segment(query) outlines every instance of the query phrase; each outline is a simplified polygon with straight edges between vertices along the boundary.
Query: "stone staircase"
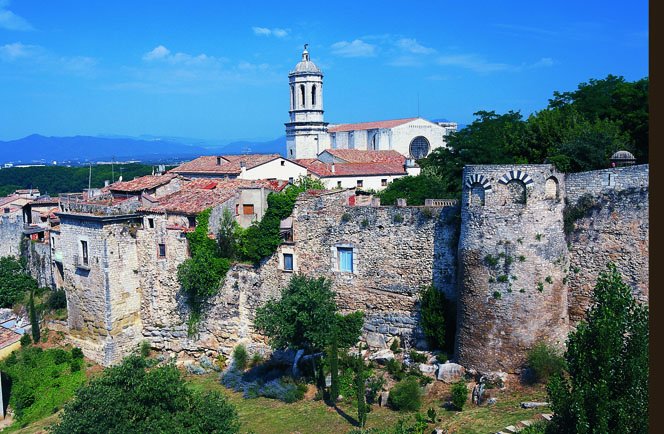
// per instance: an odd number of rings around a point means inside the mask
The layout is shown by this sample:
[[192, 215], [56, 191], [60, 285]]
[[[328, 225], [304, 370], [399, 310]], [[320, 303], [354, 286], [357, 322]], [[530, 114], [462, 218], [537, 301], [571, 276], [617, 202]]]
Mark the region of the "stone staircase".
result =
[[[517, 433], [525, 428], [536, 422], [533, 420], [524, 420], [519, 422], [514, 425], [507, 426], [501, 431], [496, 432], [495, 434], [510, 434]], [[550, 413], [544, 413], [540, 415], [543, 420], [551, 421], [553, 415]]]

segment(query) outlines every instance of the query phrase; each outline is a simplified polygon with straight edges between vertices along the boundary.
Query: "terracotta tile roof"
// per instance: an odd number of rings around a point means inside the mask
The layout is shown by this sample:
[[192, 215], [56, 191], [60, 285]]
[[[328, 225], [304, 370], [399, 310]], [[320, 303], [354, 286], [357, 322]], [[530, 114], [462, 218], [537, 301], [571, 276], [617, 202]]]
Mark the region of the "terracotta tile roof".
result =
[[396, 175], [406, 174], [403, 164], [399, 163], [384, 162], [368, 163], [338, 163], [334, 164], [334, 173], [332, 169], [333, 164], [324, 163], [317, 160], [315, 162], [305, 165], [309, 172], [320, 177], [358, 176]]
[[278, 192], [288, 185], [288, 181], [250, 180], [210, 178], [195, 179], [178, 191], [159, 198], [156, 206], [138, 208], [139, 211], [162, 213], [170, 213], [194, 215], [211, 207], [217, 206], [231, 199], [240, 188], [258, 188], [263, 187]]
[[328, 129], [328, 132], [344, 132], [356, 130], [363, 130], [383, 128], [392, 128], [417, 119], [417, 118], [411, 118], [391, 120], [371, 122], [359, 123], [344, 124], [338, 125]]
[[6, 197], [0, 198], [0, 206], [2, 206], [6, 204], [11, 203], [14, 201], [18, 199], [22, 199], [19, 196], [15, 195], [11, 195]]
[[393, 150], [380, 150], [376, 151], [370, 150], [344, 149], [328, 149], [322, 152], [327, 152], [335, 157], [343, 160], [348, 163], [361, 163], [384, 162], [400, 164], [405, 164], [405, 156], [398, 152]]
[[3, 348], [12, 344], [19, 341], [21, 337], [21, 335], [13, 330], [2, 327], [0, 327], [0, 348]]
[[120, 182], [116, 182], [102, 189], [102, 191], [138, 192], [149, 190], [168, 183], [178, 175], [172, 173], [168, 173], [160, 176], [147, 175], [130, 181]]
[[[202, 156], [170, 170], [169, 173], [197, 173], [227, 175], [237, 175], [241, 173], [241, 162], [245, 162], [247, 170], [281, 157], [279, 154], [254, 154], [252, 155], [235, 155], [213, 156]], [[217, 158], [221, 158], [221, 164], [217, 165]]]

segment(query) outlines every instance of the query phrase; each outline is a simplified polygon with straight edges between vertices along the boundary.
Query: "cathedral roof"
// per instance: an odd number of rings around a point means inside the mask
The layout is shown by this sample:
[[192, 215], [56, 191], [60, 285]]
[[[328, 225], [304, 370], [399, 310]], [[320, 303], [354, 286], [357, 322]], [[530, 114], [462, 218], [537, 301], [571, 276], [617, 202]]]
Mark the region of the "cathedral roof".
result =
[[327, 149], [322, 152], [326, 152], [335, 157], [348, 163], [373, 163], [378, 162], [389, 163], [404, 164], [405, 160], [405, 156], [394, 150], [369, 150], [347, 149]]
[[411, 118], [401, 119], [370, 122], [359, 123], [343, 124], [337, 125], [328, 129], [328, 132], [344, 132], [356, 130], [364, 130], [384, 128], [392, 128], [412, 121], [418, 119], [416, 116], [415, 118]]
[[402, 175], [406, 173], [402, 163], [386, 162], [350, 163], [324, 163], [319, 160], [303, 159], [298, 159], [297, 162], [307, 167], [308, 171], [319, 177], [367, 176], [390, 175]]

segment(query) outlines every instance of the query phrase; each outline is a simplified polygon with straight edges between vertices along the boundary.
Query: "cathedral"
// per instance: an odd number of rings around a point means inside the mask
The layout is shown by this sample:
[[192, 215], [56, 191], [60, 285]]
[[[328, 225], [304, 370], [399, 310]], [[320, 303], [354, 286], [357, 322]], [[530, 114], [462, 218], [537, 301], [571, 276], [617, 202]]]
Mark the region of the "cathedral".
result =
[[288, 159], [315, 159], [324, 151], [329, 149], [382, 150], [395, 150], [408, 159], [418, 159], [426, 157], [432, 150], [445, 145], [445, 135], [457, 129], [457, 122], [432, 122], [419, 117], [391, 120], [346, 124], [332, 124], [324, 121], [323, 98], [323, 73], [310, 59], [306, 44], [301, 60], [289, 74], [290, 96], [290, 121], [286, 123], [287, 155]]

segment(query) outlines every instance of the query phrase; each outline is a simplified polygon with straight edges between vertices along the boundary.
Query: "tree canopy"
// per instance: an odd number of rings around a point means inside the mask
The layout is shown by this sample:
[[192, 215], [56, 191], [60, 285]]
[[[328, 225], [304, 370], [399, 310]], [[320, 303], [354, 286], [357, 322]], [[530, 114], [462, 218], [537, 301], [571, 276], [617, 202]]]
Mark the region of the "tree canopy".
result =
[[569, 336], [565, 357], [569, 374], [568, 378], [554, 375], [547, 388], [554, 415], [553, 421], [560, 433], [647, 433], [649, 410], [648, 398], [649, 360], [648, 347], [649, 331], [648, 327], [649, 319], [648, 307], [640, 304], [632, 297], [629, 286], [624, 283], [614, 264], [608, 263], [606, 272], [600, 273], [594, 291], [594, 302], [587, 312], [587, 318]]
[[25, 258], [17, 259], [11, 256], [0, 258], [0, 307], [10, 307], [15, 303], [23, 299], [26, 291], [32, 291], [38, 288], [38, 282], [28, 273], [27, 262]]
[[188, 387], [175, 365], [163, 365], [147, 371], [147, 361], [139, 356], [133, 355], [124, 359], [120, 365], [106, 369], [101, 377], [91, 380], [89, 384], [79, 389], [74, 400], [66, 405], [58, 424], [50, 427], [50, 432], [54, 434], [121, 433], [215, 433], [222, 434], [239, 433], [240, 427], [237, 412], [221, 393], [212, 391], [204, 393], [194, 391]]

